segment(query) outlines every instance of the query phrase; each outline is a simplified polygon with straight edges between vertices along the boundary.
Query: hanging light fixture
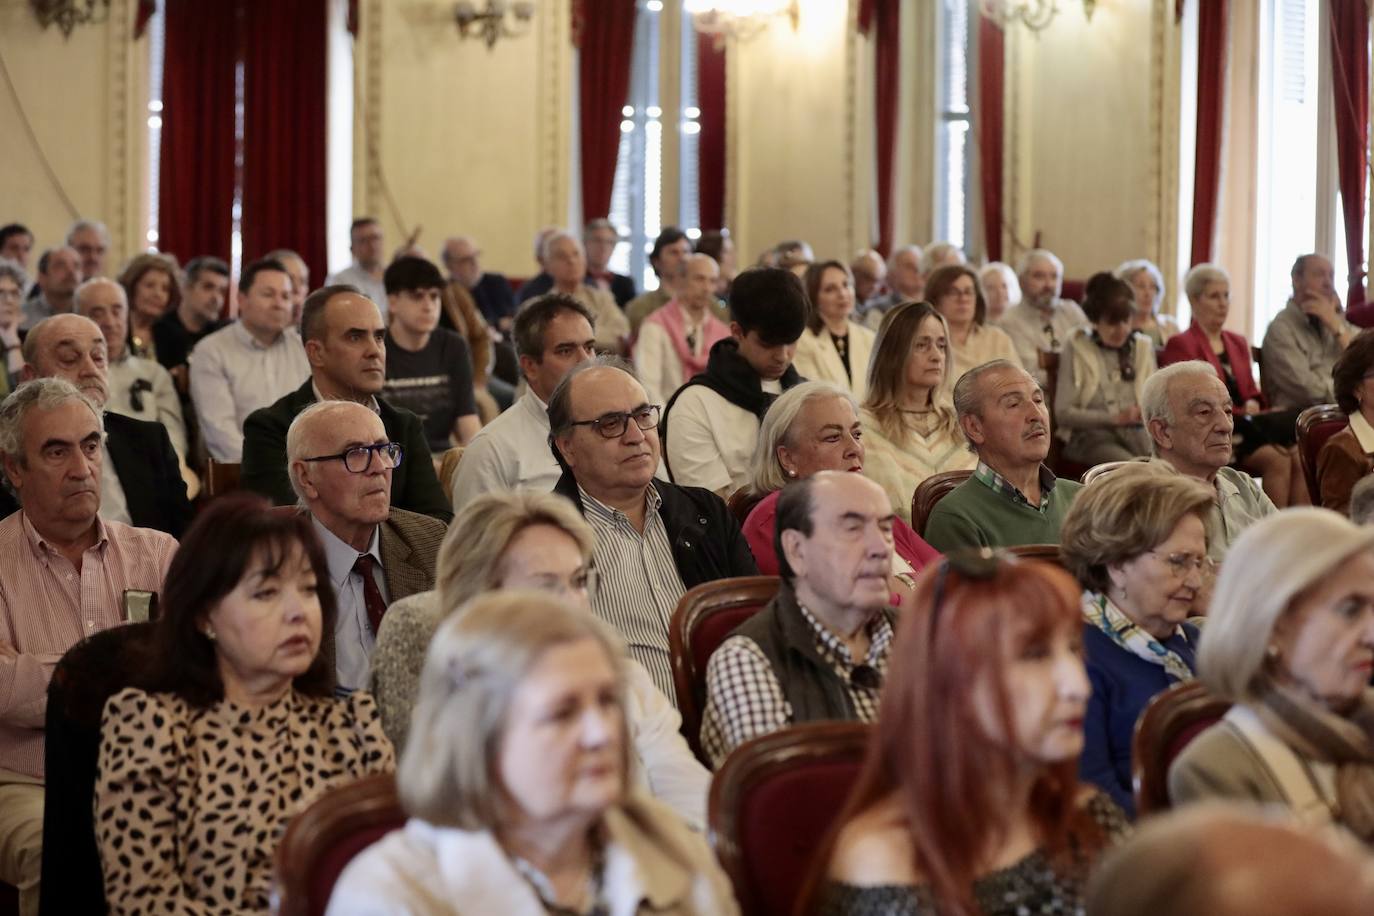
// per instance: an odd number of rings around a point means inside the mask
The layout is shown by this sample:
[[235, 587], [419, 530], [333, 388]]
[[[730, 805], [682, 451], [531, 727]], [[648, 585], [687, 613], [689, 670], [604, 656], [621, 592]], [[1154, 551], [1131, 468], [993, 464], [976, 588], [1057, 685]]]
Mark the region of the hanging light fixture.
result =
[[55, 24], [62, 30], [64, 37], [68, 37], [77, 25], [101, 22], [108, 18], [109, 12], [110, 0], [30, 0], [31, 6], [41, 26], [45, 28]]
[[520, 37], [528, 32], [535, 9], [534, 0], [515, 0], [509, 3], [504, 0], [487, 0], [485, 8], [479, 10], [471, 0], [459, 0], [453, 6], [453, 17], [462, 38], [481, 38], [490, 50], [500, 38]]
[[[1019, 24], [1033, 32], [1040, 32], [1051, 24], [1059, 12], [1058, 0], [980, 0], [979, 7], [982, 14], [1004, 28], [1009, 25]], [[1091, 21], [1098, 0], [1081, 0], [1086, 18]]]
[[799, 25], [799, 9], [797, 0], [684, 0], [684, 9], [693, 15], [693, 26], [698, 33], [714, 35], [721, 39], [728, 37], [746, 40], [755, 36], [765, 29], [771, 20], [782, 15], [789, 16], [794, 31]]

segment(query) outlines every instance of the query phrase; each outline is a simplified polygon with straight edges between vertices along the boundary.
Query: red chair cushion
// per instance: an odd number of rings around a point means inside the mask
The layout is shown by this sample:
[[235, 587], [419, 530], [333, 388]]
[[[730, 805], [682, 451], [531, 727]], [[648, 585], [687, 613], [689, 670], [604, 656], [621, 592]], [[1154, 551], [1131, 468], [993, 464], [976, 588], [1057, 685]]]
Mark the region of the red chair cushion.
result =
[[701, 673], [704, 685], [704, 675], [710, 656], [735, 628], [760, 611], [764, 605], [743, 605], [713, 614], [703, 619], [693, 628], [691, 636], [692, 645], [690, 649], [695, 669]]
[[1312, 468], [1317, 468], [1317, 459], [1321, 449], [1329, 439], [1348, 425], [1348, 420], [1341, 418], [1341, 419], [1324, 422], [1314, 425], [1310, 430], [1304, 444], [1308, 466]]
[[308, 909], [311, 916], [323, 916], [334, 886], [343, 870], [356, 855], [394, 830], [401, 828], [404, 824], [404, 819], [398, 819], [393, 823], [372, 825], [348, 835], [318, 857], [310, 877]]

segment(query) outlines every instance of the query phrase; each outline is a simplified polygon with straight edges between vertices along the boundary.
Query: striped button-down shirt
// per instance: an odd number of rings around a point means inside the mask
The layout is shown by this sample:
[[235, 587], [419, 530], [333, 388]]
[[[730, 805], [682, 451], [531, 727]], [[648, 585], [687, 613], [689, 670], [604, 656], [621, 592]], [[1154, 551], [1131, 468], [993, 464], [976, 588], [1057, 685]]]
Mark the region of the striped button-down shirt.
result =
[[124, 623], [124, 593], [127, 589], [159, 592], [178, 542], [163, 532], [97, 519], [97, 542], [83, 553], [80, 571], [33, 528], [22, 510], [0, 521], [0, 639], [18, 652], [18, 656], [0, 655], [0, 767], [40, 778], [44, 775], [44, 731], [48, 682], [55, 665], [69, 648], [96, 632]]
[[637, 531], [627, 515], [594, 499], [579, 487], [585, 516], [597, 535], [593, 561], [599, 572], [599, 584], [591, 603], [596, 614], [619, 631], [627, 643], [630, 656], [647, 668], [656, 686], [677, 705], [669, 653], [669, 623], [685, 588], [675, 564], [666, 527], [659, 512], [661, 497], [653, 486], [646, 487], [646, 514], [643, 534]]

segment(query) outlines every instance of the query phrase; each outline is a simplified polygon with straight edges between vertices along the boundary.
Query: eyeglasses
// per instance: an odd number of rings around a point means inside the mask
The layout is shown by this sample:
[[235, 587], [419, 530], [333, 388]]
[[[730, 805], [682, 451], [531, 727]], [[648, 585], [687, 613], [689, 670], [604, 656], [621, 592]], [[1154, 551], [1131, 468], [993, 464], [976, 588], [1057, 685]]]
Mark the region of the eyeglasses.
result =
[[589, 426], [605, 438], [611, 439], [618, 438], [625, 433], [629, 421], [632, 417], [636, 425], [641, 431], [647, 431], [658, 427], [661, 409], [660, 405], [647, 405], [630, 412], [620, 412], [607, 414], [592, 420], [572, 421], [568, 426]]
[[1175, 576], [1181, 579], [1187, 576], [1190, 571], [1196, 571], [1204, 575], [1214, 572], [1217, 565], [1213, 559], [1207, 556], [1187, 553], [1162, 554], [1157, 551], [1152, 550], [1147, 552], [1160, 558], [1169, 566]]
[[937, 631], [939, 618], [942, 613], [948, 576], [951, 568], [964, 578], [980, 581], [989, 581], [995, 578], [1003, 563], [1010, 561], [1004, 553], [985, 548], [957, 550], [947, 554], [940, 566], [934, 590], [929, 629], [929, 635], [932, 642]]
[[403, 456], [403, 450], [401, 444], [394, 442], [388, 442], [351, 448], [338, 454], [305, 458], [305, 462], [316, 462], [341, 460], [348, 471], [354, 473], [364, 473], [370, 468], [374, 454], [384, 455], [392, 469], [400, 466]]
[[593, 567], [578, 570], [565, 580], [551, 574], [538, 577], [532, 584], [539, 589], [562, 596], [566, 596], [576, 592], [585, 592], [588, 596], [596, 594], [599, 583], [599, 571]]

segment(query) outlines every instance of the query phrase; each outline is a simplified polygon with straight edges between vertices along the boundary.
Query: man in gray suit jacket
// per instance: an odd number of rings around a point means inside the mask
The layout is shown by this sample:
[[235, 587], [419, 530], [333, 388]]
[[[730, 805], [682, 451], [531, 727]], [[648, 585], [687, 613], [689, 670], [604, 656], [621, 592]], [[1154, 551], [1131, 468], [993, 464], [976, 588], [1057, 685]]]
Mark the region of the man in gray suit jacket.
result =
[[[391, 602], [433, 588], [437, 553], [446, 529], [444, 523], [427, 516], [391, 507], [392, 471], [407, 458], [400, 444], [390, 441], [380, 416], [364, 405], [350, 401], [321, 401], [308, 406], [293, 419], [286, 437], [288, 473], [303, 510], [308, 511], [327, 556], [330, 584], [337, 596], [338, 612], [333, 633], [325, 634], [323, 651], [333, 656], [341, 690], [354, 690], [367, 686], [371, 653], [384, 611]], [[430, 461], [426, 453], [417, 460]]]

